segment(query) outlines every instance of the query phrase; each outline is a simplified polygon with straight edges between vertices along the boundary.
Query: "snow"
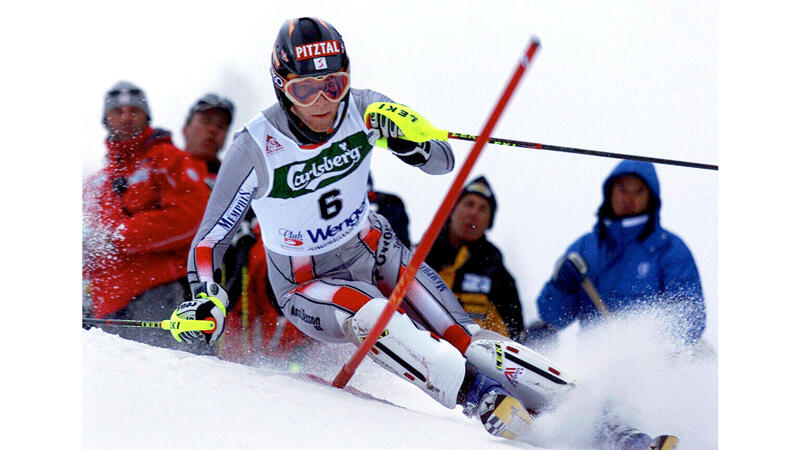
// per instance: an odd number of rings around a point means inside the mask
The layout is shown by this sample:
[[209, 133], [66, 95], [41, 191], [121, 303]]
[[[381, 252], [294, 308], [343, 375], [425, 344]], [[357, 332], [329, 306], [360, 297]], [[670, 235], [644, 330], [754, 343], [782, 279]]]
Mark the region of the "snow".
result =
[[[167, 442], [170, 448], [337, 448], [360, 449], [383, 448], [413, 449], [514, 448], [585, 448], [603, 408], [610, 404], [622, 422], [654, 434], [673, 433], [682, 437], [682, 448], [714, 448], [716, 444], [716, 359], [678, 353], [659, 329], [660, 318], [643, 316], [627, 319], [612, 327], [596, 329], [572, 338], [547, 352], [563, 371], [578, 379], [577, 387], [560, 407], [537, 417], [533, 427], [522, 441], [511, 442], [488, 435], [477, 420], [464, 417], [457, 409], [446, 409], [407, 382], [390, 374], [366, 359], [343, 391], [289, 372], [284, 362], [263, 360], [248, 366], [180, 351], [154, 348], [93, 329], [82, 333], [83, 362], [83, 449], [162, 448]], [[318, 375], [329, 382], [355, 349], [349, 345], [323, 345], [304, 362], [302, 371]]]
[[[797, 386], [781, 382], [794, 371], [795, 352], [781, 344], [796, 341], [795, 265], [783, 261], [800, 252], [788, 197], [795, 193], [797, 66], [790, 63], [797, 30], [793, 14], [776, 1], [737, 6], [729, 2], [557, 2], [407, 1], [378, 6], [375, 1], [305, 2], [142, 2], [102, 1], [19, 4], [0, 28], [10, 69], [3, 72], [5, 147], [10, 163], [0, 180], [4, 194], [7, 273], [6, 360], [3, 399], [8, 399], [7, 440], [18, 447], [51, 448], [102, 442], [108, 448], [132, 447], [154, 427], [157, 449], [191, 437], [192, 431], [213, 428], [214, 408], [250, 407], [249, 397], [267, 396], [266, 370], [176, 355], [78, 329], [80, 179], [100, 166], [104, 133], [99, 118], [103, 92], [120, 78], [134, 81], [148, 92], [155, 125], [174, 131], [176, 145], [183, 146], [180, 130], [189, 104], [208, 90], [233, 97], [238, 109], [234, 126], [240, 126], [258, 109], [275, 101], [266, 71], [267, 49], [284, 18], [308, 14], [327, 18], [343, 32], [353, 59], [354, 85], [378, 89], [421, 112], [438, 126], [460, 132], [477, 133], [531, 33], [539, 36], [544, 44], [494, 134], [498, 137], [721, 164], [721, 173], [658, 166], [664, 197], [663, 223], [686, 240], [698, 263], [710, 314], [705, 338], [719, 349], [722, 393], [719, 404], [720, 447], [774, 448], [785, 444], [782, 433], [762, 433], [763, 429], [786, 430], [795, 425], [787, 406], [797, 402]], [[560, 251], [592, 224], [600, 197], [599, 186], [616, 161], [584, 156], [487, 147], [473, 174], [486, 173], [498, 194], [500, 209], [490, 238], [499, 244], [520, 285], [528, 321], [536, 317], [534, 299]], [[658, 344], [642, 339], [639, 359], [614, 361], [615, 344], [587, 343], [574, 328], [550, 357], [583, 377], [594, 374], [598, 386], [624, 379], [631, 390], [607, 388], [617, 397], [629, 391], [631, 400], [657, 398], [665, 387], [677, 414], [647, 413], [648, 431], [678, 430], [686, 442], [712, 443], [714, 412], [699, 410], [716, 406], [714, 368], [695, 364], [665, 367], [649, 358]], [[419, 240], [452, 177], [423, 177], [376, 153], [373, 168], [378, 188], [403, 195], [412, 218], [412, 237]], [[234, 378], [252, 389], [203, 408], [185, 408], [185, 399], [208, 390], [194, 384], [196, 378], [215, 385], [199, 371], [182, 369], [187, 362], [215, 373], [214, 380]], [[495, 442], [456, 412], [449, 416], [412, 389], [394, 396], [411, 399], [424, 422], [447, 420], [460, 425], [447, 439], [475, 436], [469, 447]], [[420, 422], [410, 431], [374, 422], [372, 409], [354, 434], [364, 441], [386, 436], [400, 445], [426, 429]], [[242, 432], [216, 435], [210, 439], [239, 438], [281, 418], [270, 408]], [[294, 426], [268, 437], [294, 433], [323, 446], [335, 426], [318, 433]], [[570, 424], [554, 415], [538, 431], [546, 435]], [[334, 406], [345, 396], [315, 399], [339, 417], [350, 413]], [[188, 390], [166, 393], [158, 384], [174, 378], [185, 382]], [[148, 389], [170, 398], [175, 407], [169, 415]], [[166, 425], [180, 417], [192, 417], [190, 430]], [[288, 391], [294, 382], [276, 374], [270, 380]], [[291, 398], [319, 388], [305, 383]], [[453, 143], [461, 159], [470, 145]], [[372, 392], [361, 378], [361, 368], [353, 383]], [[388, 382], [373, 390], [401, 389]], [[576, 403], [572, 420], [585, 417]], [[175, 362], [167, 371], [157, 360]], [[584, 344], [599, 354], [583, 353]]]

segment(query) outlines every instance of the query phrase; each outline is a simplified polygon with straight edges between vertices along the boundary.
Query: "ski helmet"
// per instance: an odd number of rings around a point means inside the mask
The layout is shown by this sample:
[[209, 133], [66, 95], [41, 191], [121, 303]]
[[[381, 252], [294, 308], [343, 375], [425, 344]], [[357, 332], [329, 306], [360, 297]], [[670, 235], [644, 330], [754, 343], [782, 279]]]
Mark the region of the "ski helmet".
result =
[[295, 77], [317, 77], [337, 72], [349, 72], [349, 61], [342, 37], [333, 26], [319, 19], [305, 17], [287, 20], [278, 32], [271, 57], [271, 74], [275, 90], [280, 106], [289, 119], [290, 126], [313, 144], [324, 141], [334, 134], [341, 124], [349, 102], [349, 90], [344, 99], [344, 112], [336, 120], [333, 127], [325, 132], [316, 132], [307, 127], [300, 118], [291, 112], [292, 103], [282, 90], [286, 82]]

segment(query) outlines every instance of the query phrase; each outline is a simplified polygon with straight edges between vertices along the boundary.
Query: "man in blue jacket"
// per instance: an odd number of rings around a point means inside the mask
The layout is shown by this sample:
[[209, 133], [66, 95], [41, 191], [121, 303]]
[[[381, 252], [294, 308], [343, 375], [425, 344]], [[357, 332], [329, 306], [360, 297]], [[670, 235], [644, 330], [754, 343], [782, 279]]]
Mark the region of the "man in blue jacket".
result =
[[603, 316], [596, 303], [587, 294], [585, 278], [595, 286], [607, 315], [644, 307], [662, 307], [671, 314], [670, 323], [686, 343], [693, 343], [699, 339], [705, 327], [705, 307], [699, 275], [690, 250], [679, 237], [661, 227], [659, 215], [661, 204], [659, 184], [654, 166], [649, 163], [626, 160], [617, 165], [603, 184], [603, 202], [598, 211], [598, 221], [593, 230], [580, 238], [568, 248], [565, 255], [557, 262], [552, 279], [546, 283], [537, 300], [539, 315], [543, 321], [560, 329], [567, 326], [577, 319], [584, 326]]

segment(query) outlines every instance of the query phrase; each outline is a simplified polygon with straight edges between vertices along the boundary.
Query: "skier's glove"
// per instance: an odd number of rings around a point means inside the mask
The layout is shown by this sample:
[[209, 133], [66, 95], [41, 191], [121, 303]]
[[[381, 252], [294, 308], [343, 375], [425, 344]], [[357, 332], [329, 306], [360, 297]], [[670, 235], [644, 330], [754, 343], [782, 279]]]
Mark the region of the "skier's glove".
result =
[[430, 157], [430, 146], [429, 142], [421, 142], [419, 143], [399, 138], [404, 135], [394, 122], [387, 117], [376, 113], [369, 113], [369, 126], [379, 131], [380, 137], [385, 137], [389, 148], [396, 156], [408, 164], [414, 166], [419, 166], [424, 164]]
[[553, 275], [553, 282], [557, 284], [560, 288], [569, 293], [573, 293], [577, 292], [580, 286], [587, 273], [588, 267], [584, 259], [576, 252], [570, 252], [557, 261]]
[[173, 313], [173, 317], [184, 319], [204, 320], [209, 319], [213, 320], [216, 325], [213, 331], [186, 331], [178, 333], [175, 340], [190, 342], [204, 341], [209, 344], [215, 343], [224, 332], [225, 318], [229, 302], [227, 294], [223, 288], [214, 282], [204, 282], [195, 289], [195, 299], [181, 303]]

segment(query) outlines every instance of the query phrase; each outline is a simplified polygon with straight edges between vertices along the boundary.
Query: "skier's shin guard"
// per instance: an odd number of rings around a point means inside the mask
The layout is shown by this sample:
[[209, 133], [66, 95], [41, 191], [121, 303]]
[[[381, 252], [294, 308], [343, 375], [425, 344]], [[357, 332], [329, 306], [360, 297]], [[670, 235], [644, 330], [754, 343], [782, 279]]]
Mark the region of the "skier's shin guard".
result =
[[488, 330], [482, 330], [474, 335], [465, 355], [468, 362], [484, 375], [496, 379], [514, 397], [521, 401], [528, 410], [538, 413], [573, 387], [573, 380], [551, 362], [534, 351], [506, 337]]
[[[369, 354], [370, 358], [383, 367], [419, 387], [438, 402], [449, 408], [455, 408], [457, 394], [465, 375], [465, 360], [461, 353], [447, 341], [438, 339], [428, 332], [417, 328], [406, 314], [395, 312], [382, 334]], [[352, 319], [344, 323], [345, 327], [349, 325], [360, 343], [369, 332], [388, 302], [382, 298], [376, 298], [369, 301], [354, 314]]]

